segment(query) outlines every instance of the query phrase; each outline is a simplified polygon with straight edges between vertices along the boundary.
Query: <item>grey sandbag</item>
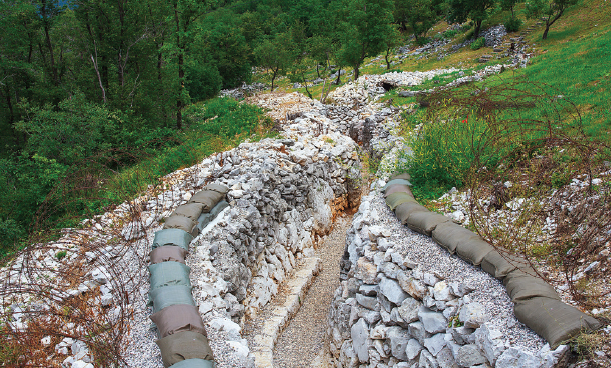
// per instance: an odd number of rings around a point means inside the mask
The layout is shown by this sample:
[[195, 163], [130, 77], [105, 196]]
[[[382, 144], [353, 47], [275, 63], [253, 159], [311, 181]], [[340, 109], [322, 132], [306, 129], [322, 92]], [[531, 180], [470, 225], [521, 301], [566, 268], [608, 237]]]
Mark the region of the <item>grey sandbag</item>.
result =
[[386, 191], [390, 186], [399, 184], [408, 186], [412, 186], [412, 185], [408, 180], [402, 179], [393, 179], [395, 180], [391, 180], [384, 186], [383, 191]]
[[413, 196], [412, 192], [411, 191], [408, 186], [400, 184], [396, 184], [398, 185], [393, 185], [387, 188], [384, 194], [385, 198], [392, 194], [397, 193], [407, 193]]
[[176, 285], [174, 286], [166, 286], [149, 291], [149, 297], [152, 301], [153, 307], [153, 313], [157, 313], [159, 311], [172, 305], [180, 304], [195, 305], [191, 293], [191, 286]]
[[400, 204], [402, 204], [408, 202], [412, 202], [417, 203], [417, 202], [413, 197], [411, 194], [405, 193], [396, 193], [389, 195], [385, 200], [387, 204], [393, 212]]
[[185, 263], [185, 259], [187, 252], [186, 250], [178, 246], [164, 246], [153, 249], [149, 254], [149, 259], [151, 264], [156, 264], [169, 261], [176, 262]]
[[203, 204], [192, 202], [194, 203], [189, 203], [178, 206], [172, 215], [178, 215], [183, 216], [189, 218], [194, 221], [200, 216], [203, 210]]
[[206, 336], [206, 331], [201, 317], [198, 308], [194, 306], [181, 304], [176, 304], [163, 309], [160, 311], [150, 316], [150, 318], [157, 327], [160, 337], [162, 338], [175, 333], [186, 331], [191, 331], [199, 333]]
[[442, 247], [447, 250], [451, 253], [455, 253], [460, 239], [467, 239], [474, 235], [471, 231], [459, 225], [452, 222], [446, 222], [438, 225], [432, 232], [432, 239], [438, 244]]
[[216, 191], [212, 190], [203, 190], [193, 195], [189, 201], [189, 203], [199, 203], [203, 205], [203, 212], [207, 213], [223, 199], [224, 199], [225, 195]]
[[189, 233], [181, 229], [173, 229], [166, 229], [158, 231], [155, 234], [154, 240], [152, 245], [152, 249], [163, 246], [171, 245], [178, 246], [188, 251], [190, 242], [193, 240], [193, 236]]
[[511, 299], [514, 303], [521, 300], [529, 299], [535, 297], [543, 297], [560, 300], [560, 297], [553, 287], [542, 279], [525, 273], [520, 270], [514, 270], [508, 274], [503, 280], [503, 282]]
[[556, 349], [560, 344], [564, 343], [575, 336], [587, 331], [593, 331], [599, 329], [603, 325], [596, 319], [589, 316], [575, 308], [564, 303], [559, 300], [543, 297], [536, 297], [530, 299], [517, 301], [514, 306], [514, 312], [518, 320], [525, 324], [546, 340], [547, 340], [553, 349]]
[[482, 261], [481, 266], [482, 269], [497, 279], [501, 279], [514, 270], [518, 269], [528, 274], [536, 277], [537, 273], [527, 260], [518, 256], [510, 254], [502, 254], [496, 249], [487, 254]]
[[402, 174], [397, 174], [390, 177], [390, 180], [400, 179], [409, 180], [407, 181], [411, 180], [411, 176], [407, 173], [400, 173]]
[[215, 362], [211, 360], [195, 359], [189, 359], [178, 362], [171, 366], [174, 368], [214, 368], [215, 366]]
[[421, 205], [415, 201], [411, 202], [405, 202], [396, 206], [395, 213], [397, 217], [401, 222], [402, 225], [406, 224], [408, 219], [410, 215], [416, 212], [431, 212], [427, 208]]
[[469, 231], [471, 234], [471, 236], [462, 236], [459, 240], [455, 250], [458, 256], [464, 260], [468, 261], [475, 266], [479, 266], [487, 253], [494, 249], [491, 245], [478, 235], [474, 233]]
[[161, 287], [168, 286], [178, 285], [191, 286], [189, 277], [190, 273], [190, 267], [182, 263], [169, 261], [171, 262], [165, 262], [149, 265], [150, 279], [150, 289], [153, 290]]
[[421, 212], [416, 212], [410, 215], [407, 220], [407, 226], [411, 229], [415, 231], [424, 235], [431, 236], [432, 231], [440, 224], [445, 223], [450, 221], [449, 218], [437, 213], [420, 211]]
[[230, 205], [224, 200], [222, 200], [208, 213], [203, 213], [199, 216], [198, 221], [198, 225], [197, 225], [200, 231], [202, 231], [213, 219], [217, 217], [219, 213], [227, 207]]
[[165, 220], [163, 228], [166, 229], [178, 229], [186, 231], [194, 237], [198, 234], [198, 230], [196, 226], [196, 221], [184, 216], [176, 215], [172, 215]]
[[173, 334], [158, 340], [156, 342], [160, 349], [163, 363], [166, 368], [184, 360], [193, 359], [214, 360], [212, 351], [209, 345], [207, 337], [199, 333], [188, 331], [184, 331]]
[[223, 185], [217, 184], [211, 183], [213, 184], [209, 184], [204, 187], [204, 190], [213, 191], [220, 193], [224, 195], [228, 193], [229, 189], [229, 188]]

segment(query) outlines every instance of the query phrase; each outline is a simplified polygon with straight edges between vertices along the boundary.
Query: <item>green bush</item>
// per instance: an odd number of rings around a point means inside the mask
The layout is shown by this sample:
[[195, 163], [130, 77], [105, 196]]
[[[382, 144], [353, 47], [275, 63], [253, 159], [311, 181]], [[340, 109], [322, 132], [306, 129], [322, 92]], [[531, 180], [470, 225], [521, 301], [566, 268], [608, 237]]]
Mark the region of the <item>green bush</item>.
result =
[[481, 37], [477, 39], [470, 45], [470, 48], [473, 50], [477, 50], [485, 46], [485, 38]]
[[510, 17], [504, 24], [505, 27], [507, 32], [516, 32], [521, 28], [523, 21], [516, 17]]
[[456, 30], [450, 29], [451, 30], [447, 30], [443, 33], [443, 37], [446, 38], [452, 38], [456, 36], [459, 32], [460, 31]]

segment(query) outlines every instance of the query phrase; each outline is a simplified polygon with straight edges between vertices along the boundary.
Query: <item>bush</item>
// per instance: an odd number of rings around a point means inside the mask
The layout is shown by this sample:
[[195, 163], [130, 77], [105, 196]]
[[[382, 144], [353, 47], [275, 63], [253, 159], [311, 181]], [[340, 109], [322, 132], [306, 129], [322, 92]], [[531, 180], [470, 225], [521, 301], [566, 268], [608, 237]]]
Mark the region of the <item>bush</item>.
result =
[[470, 47], [473, 50], [477, 50], [485, 46], [485, 38], [481, 37], [480, 37], [473, 42]]
[[446, 38], [452, 38], [456, 36], [459, 32], [460, 31], [456, 30], [450, 29], [451, 30], [447, 30], [443, 33], [443, 37]]
[[507, 32], [517, 32], [520, 28], [521, 27], [523, 22], [519, 19], [516, 17], [510, 17], [504, 24], [505, 27]]

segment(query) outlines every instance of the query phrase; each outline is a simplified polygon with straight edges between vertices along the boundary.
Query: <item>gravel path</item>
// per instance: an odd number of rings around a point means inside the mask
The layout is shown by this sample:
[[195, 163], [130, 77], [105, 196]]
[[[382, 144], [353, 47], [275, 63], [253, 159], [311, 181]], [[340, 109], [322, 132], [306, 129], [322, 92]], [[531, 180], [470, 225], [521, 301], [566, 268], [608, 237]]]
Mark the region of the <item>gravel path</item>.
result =
[[282, 368], [297, 367], [303, 367], [315, 359], [318, 354], [323, 350], [325, 333], [329, 308], [333, 295], [339, 284], [339, 263], [344, 250], [346, 233], [351, 221], [350, 217], [346, 216], [337, 220], [332, 231], [321, 244], [315, 255], [322, 259], [322, 270], [316, 278], [307, 293], [302, 306], [278, 339], [274, 351], [274, 367]]

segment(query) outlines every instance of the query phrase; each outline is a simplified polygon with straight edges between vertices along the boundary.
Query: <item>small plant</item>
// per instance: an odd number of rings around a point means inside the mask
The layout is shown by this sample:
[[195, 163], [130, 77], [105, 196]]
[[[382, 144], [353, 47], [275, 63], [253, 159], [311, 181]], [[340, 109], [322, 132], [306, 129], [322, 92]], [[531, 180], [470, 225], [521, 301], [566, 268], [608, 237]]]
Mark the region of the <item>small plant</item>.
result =
[[479, 38], [478, 38], [471, 44], [470, 48], [473, 50], [477, 50], [485, 46], [485, 38], [481, 37]]
[[335, 143], [334, 140], [328, 137], [326, 137], [325, 139], [324, 137], [324, 142], [329, 144], [333, 144]]
[[511, 33], [512, 32], [516, 32], [521, 28], [523, 21], [516, 17], [510, 17], [504, 24], [505, 27], [507, 32]]
[[67, 255], [67, 251], [66, 250], [62, 250], [64, 251], [57, 252], [55, 256], [59, 260], [63, 259]]
[[458, 316], [456, 315], [455, 315], [448, 320], [448, 327], [450, 328], [454, 328], [461, 327], [465, 324], [461, 323]]
[[458, 30], [450, 29], [443, 32], [443, 37], [446, 38], [452, 38], [456, 36], [459, 32]]

